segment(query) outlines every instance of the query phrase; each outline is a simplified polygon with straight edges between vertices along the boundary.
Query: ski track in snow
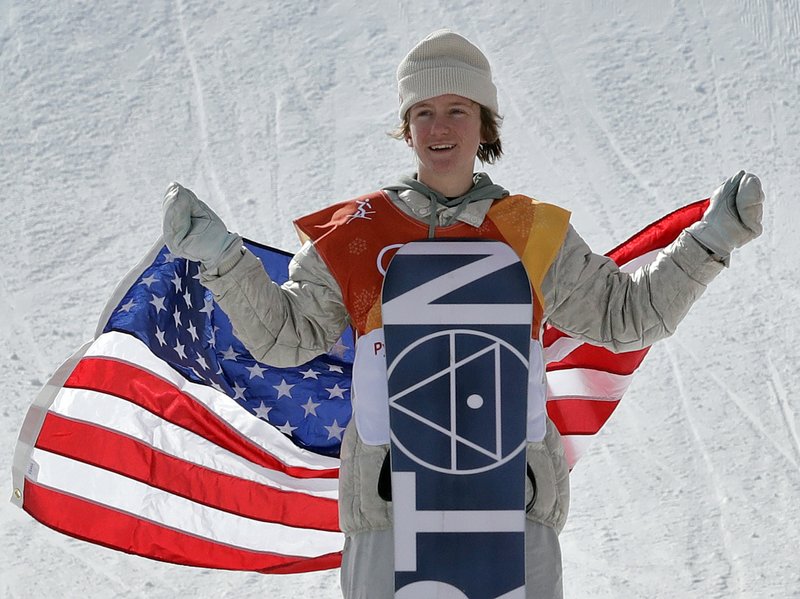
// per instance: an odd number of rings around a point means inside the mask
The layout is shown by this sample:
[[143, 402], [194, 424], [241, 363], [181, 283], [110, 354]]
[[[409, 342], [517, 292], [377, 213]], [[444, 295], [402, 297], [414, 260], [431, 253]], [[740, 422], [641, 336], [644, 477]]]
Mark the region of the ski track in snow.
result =
[[[25, 410], [48, 375], [92, 333], [106, 297], [159, 233], [160, 194], [172, 178], [190, 186], [241, 234], [291, 251], [298, 247], [291, 219], [334, 202], [359, 195], [414, 167], [408, 148], [383, 134], [396, 124], [394, 69], [412, 43], [440, 26], [452, 27], [483, 46], [492, 62], [500, 96], [506, 158], [487, 169], [503, 186], [572, 209], [575, 228], [600, 253], [679, 204], [708, 196], [723, 178], [744, 167], [762, 176], [767, 194], [763, 237], [733, 255], [731, 267], [712, 283], [672, 339], [653, 350], [613, 419], [572, 474], [571, 515], [562, 536], [567, 599], [800, 598], [800, 579], [795, 552], [800, 533], [800, 413], [796, 342], [800, 303], [795, 183], [800, 145], [800, 2], [761, 0], [642, 3], [619, 0], [512, 0], [490, 11], [478, 0], [320, 3], [158, 0], [138, 4], [117, 0], [95, 5], [0, 1], [0, 162], [0, 207], [4, 212], [0, 245], [0, 381], [3, 391], [0, 427], [5, 456], [0, 473], [10, 492], [10, 459]], [[237, 597], [339, 598], [338, 571], [276, 577], [180, 567], [118, 553], [61, 536], [8, 503], [1, 508], [0, 597]]]
[[[568, 95], [572, 95], [573, 90], [568, 78], [561, 64], [561, 60], [554, 48], [547, 32], [543, 32], [543, 36], [547, 44], [548, 50], [550, 55], [563, 91]], [[599, 206], [599, 218], [598, 223], [613, 236], [617, 237], [618, 233], [617, 226], [613, 217], [609, 210], [603, 202]], [[583, 132], [583, 123], [580, 124], [575, 131], [585, 133], [581, 138], [583, 143], [579, 144], [587, 151], [594, 147], [593, 140], [585, 134], [592, 131]], [[593, 116], [583, 101], [579, 103], [580, 110], [577, 116], [588, 117], [596, 126], [597, 124]], [[591, 197], [596, 194], [596, 189], [588, 188], [585, 195]], [[597, 154], [601, 154], [603, 150], [602, 144], [596, 151]], [[606, 142], [611, 142], [610, 138], [606, 137]]]
[[230, 218], [230, 207], [216, 171], [211, 150], [208, 126], [209, 119], [205, 104], [205, 95], [197, 61], [191, 48], [185, 21], [185, 10], [183, 0], [175, 0], [175, 7], [184, 53], [189, 65], [194, 91], [194, 102], [196, 110], [194, 121], [198, 128], [201, 143], [200, 154], [205, 171], [210, 179], [214, 199], [221, 205], [222, 216]]
[[[720, 578], [719, 597], [731, 597], [734, 591], [728, 579], [733, 578], [736, 582], [735, 596], [741, 596], [741, 588], [739, 570], [732, 551], [725, 510], [725, 505], [727, 498], [721, 487], [720, 476], [715, 466], [713, 457], [707, 447], [705, 438], [698, 430], [692, 406], [692, 395], [685, 386], [681, 367], [672, 348], [672, 344], [669, 340], [663, 342], [670, 362], [677, 389], [686, 418], [685, 420], [691, 434], [695, 448], [699, 451], [708, 474], [708, 481], [713, 493], [718, 512], [717, 523], [718, 532], [721, 540], [728, 572]], [[692, 568], [703, 559], [697, 547], [688, 566]], [[702, 541], [691, 539], [699, 545], [703, 545]]]
[[[747, 403], [727, 382], [712, 371], [707, 370], [704, 374], [718, 387], [746, 419], [757, 439], [770, 445], [788, 462], [788, 466], [795, 470], [800, 470], [800, 462], [792, 455], [793, 451], [788, 450], [778, 443], [773, 432], [766, 428], [757, 414], [749, 408]], [[694, 352], [685, 344], [681, 342], [678, 337], [669, 342], [680, 347], [681, 351], [687, 353], [693, 361], [697, 363], [701, 362], [701, 356]], [[772, 387], [777, 392], [778, 387]]]
[[800, 437], [797, 426], [798, 418], [791, 404], [788, 393], [785, 387], [781, 376], [776, 367], [772, 358], [768, 352], [767, 359], [768, 367], [772, 389], [779, 404], [785, 426], [793, 442], [793, 447], [796, 459], [794, 463], [794, 468], [799, 470], [800, 456]]

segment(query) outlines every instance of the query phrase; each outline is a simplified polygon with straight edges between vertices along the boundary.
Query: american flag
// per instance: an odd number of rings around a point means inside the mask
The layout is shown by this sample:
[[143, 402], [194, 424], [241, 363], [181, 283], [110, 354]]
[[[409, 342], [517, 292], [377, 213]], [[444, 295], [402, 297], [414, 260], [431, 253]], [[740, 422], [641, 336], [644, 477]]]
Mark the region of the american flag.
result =
[[[57, 370], [30, 408], [19, 437], [13, 463], [14, 501], [42, 523], [65, 534], [116, 549], [168, 562], [212, 568], [287, 573], [334, 568], [340, 564], [343, 538], [337, 524], [338, 455], [342, 434], [350, 418], [350, 380], [353, 355], [353, 335], [348, 331], [330, 352], [296, 369], [281, 369], [257, 362], [233, 335], [230, 322], [198, 280], [198, 265], [170, 254], [160, 241], [120, 284], [101, 317], [96, 336]], [[648, 349], [619, 355], [577, 341], [548, 326], [543, 337], [548, 365], [548, 413], [562, 432], [571, 468], [612, 413]], [[654, 223], [608, 254], [627, 271], [649, 260], [703, 213], [707, 200], [684, 207]], [[276, 283], [287, 279], [289, 254], [246, 241]]]
[[[345, 334], [330, 352], [297, 369], [279, 369], [257, 362], [232, 334], [231, 323], [199, 281], [198, 264], [173, 256], [160, 241], [119, 286], [102, 317], [95, 340], [80, 350], [49, 382], [26, 418], [15, 459], [26, 479], [15, 483], [23, 508], [40, 521], [63, 533], [125, 551], [162, 560], [204, 567], [286, 573], [337, 567], [344, 539], [337, 525], [338, 446], [351, 414], [349, 382], [353, 355], [352, 333]], [[289, 254], [246, 242], [276, 282], [287, 279]]]

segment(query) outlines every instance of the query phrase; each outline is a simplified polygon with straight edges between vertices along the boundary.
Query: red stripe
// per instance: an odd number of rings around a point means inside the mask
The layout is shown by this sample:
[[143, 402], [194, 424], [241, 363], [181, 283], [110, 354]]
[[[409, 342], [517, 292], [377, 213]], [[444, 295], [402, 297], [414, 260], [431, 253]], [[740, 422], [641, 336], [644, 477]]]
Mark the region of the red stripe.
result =
[[232, 547], [190, 535], [78, 498], [40, 486], [26, 479], [24, 509], [36, 519], [55, 530], [74, 537], [128, 553], [172, 563], [218, 569], [255, 571], [265, 573], [295, 573], [336, 568], [341, 564], [341, 553], [333, 553], [311, 558], [291, 556], [254, 551]]
[[708, 206], [710, 200], [704, 199], [678, 209], [649, 225], [616, 247], [606, 254], [620, 266], [648, 252], [664, 248], [675, 240], [684, 229], [700, 219]]
[[338, 532], [338, 508], [336, 500], [311, 496], [306, 494], [275, 489], [261, 484], [211, 470], [166, 454], [142, 442], [100, 427], [48, 413], [36, 443], [36, 447], [114, 472], [202, 504], [254, 519], [305, 528]]
[[315, 470], [301, 467], [288, 466], [262, 448], [257, 446], [203, 405], [168, 382], [151, 373], [129, 364], [112, 359], [92, 357], [82, 359], [64, 384], [65, 388], [82, 388], [116, 396], [131, 402], [178, 426], [186, 429], [256, 464], [300, 478], [338, 478], [338, 469]]
[[618, 405], [619, 401], [604, 401], [580, 399], [560, 399], [547, 401], [547, 413], [562, 435], [593, 435], [599, 431]]
[[563, 337], [570, 337], [568, 334], [555, 328], [555, 327], [546, 323], [542, 337], [542, 344], [544, 348], [548, 348], [559, 339]]

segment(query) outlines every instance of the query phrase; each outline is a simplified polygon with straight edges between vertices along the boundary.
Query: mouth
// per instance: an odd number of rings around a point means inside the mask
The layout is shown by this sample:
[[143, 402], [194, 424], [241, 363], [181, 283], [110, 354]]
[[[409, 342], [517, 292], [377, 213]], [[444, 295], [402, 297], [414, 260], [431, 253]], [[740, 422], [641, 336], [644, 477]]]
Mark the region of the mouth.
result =
[[450, 150], [456, 146], [453, 144], [437, 144], [429, 146], [429, 149], [434, 152], [442, 152]]

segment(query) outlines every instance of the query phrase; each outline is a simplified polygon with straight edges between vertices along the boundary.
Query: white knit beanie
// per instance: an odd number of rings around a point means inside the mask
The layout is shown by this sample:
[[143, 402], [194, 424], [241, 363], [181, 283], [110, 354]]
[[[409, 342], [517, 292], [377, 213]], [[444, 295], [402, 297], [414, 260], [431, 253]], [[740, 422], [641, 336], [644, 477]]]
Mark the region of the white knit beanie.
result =
[[432, 33], [416, 45], [403, 59], [397, 69], [397, 77], [400, 106], [399, 117], [403, 119], [407, 110], [416, 103], [444, 94], [456, 94], [472, 100], [490, 109], [493, 113], [498, 114], [497, 92], [492, 80], [489, 62], [481, 50], [465, 38], [447, 29], [442, 29]]

